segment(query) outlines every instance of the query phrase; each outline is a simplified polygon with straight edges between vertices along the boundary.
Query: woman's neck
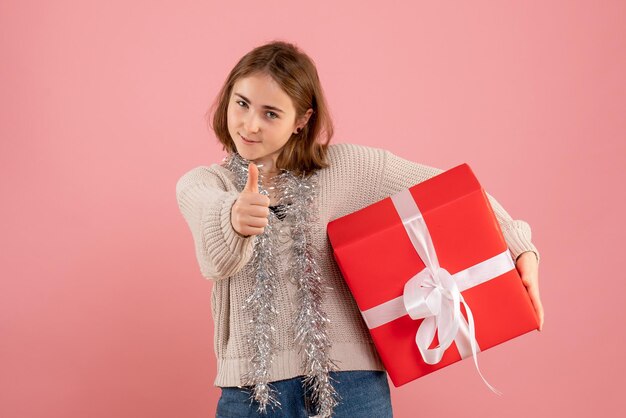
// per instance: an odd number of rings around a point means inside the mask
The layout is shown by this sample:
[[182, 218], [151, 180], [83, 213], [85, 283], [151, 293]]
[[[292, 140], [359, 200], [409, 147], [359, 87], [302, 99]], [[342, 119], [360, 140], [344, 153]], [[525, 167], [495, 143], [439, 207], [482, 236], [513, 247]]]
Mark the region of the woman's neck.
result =
[[272, 177], [280, 172], [280, 170], [276, 168], [276, 162], [272, 156], [267, 156], [262, 159], [252, 160], [258, 167], [260, 172], [267, 177]]

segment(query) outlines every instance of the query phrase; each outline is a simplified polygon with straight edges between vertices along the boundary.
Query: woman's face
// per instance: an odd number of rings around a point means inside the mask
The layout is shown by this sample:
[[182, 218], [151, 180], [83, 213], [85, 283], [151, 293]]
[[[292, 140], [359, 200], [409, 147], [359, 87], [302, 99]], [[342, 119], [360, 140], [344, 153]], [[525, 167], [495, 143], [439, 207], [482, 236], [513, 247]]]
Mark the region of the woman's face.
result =
[[236, 81], [233, 87], [228, 105], [227, 120], [229, 133], [235, 144], [238, 153], [245, 159], [264, 165], [262, 171], [275, 171], [275, 163], [280, 151], [297, 128], [295, 110], [292, 100], [268, 74], [254, 74]]

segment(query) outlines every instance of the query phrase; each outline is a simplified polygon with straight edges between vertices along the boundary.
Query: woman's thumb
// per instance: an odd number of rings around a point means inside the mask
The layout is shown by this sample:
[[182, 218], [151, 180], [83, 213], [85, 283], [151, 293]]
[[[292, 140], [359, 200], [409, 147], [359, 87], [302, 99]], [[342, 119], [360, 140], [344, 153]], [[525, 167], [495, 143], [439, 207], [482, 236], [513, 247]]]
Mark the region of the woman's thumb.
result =
[[243, 191], [254, 192], [258, 193], [258, 168], [255, 164], [251, 162], [248, 168], [248, 177], [246, 185]]

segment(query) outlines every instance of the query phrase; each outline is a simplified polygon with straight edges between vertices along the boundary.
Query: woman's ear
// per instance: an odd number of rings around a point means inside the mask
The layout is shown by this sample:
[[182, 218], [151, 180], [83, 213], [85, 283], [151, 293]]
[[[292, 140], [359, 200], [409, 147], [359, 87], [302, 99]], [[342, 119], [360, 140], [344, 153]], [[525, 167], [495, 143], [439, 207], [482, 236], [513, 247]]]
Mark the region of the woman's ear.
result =
[[307, 123], [309, 119], [313, 112], [313, 108], [309, 108], [301, 118], [299, 118], [297, 123], [296, 124], [296, 131], [298, 131], [302, 129]]

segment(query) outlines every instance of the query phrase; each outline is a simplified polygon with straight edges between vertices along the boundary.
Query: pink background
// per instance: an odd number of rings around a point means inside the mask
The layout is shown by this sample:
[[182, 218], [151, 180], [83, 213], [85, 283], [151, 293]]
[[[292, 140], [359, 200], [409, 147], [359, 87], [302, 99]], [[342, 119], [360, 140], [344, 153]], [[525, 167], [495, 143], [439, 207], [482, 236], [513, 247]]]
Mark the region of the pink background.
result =
[[596, 1], [339, 2], [43, 1], [9, 1], [0, 3], [0, 188], [1, 274], [0, 291], [0, 416], [6, 418], [213, 417], [219, 390], [211, 385], [215, 376], [209, 282], [200, 277], [190, 234], [175, 201], [175, 181], [190, 168], [219, 161], [223, 155], [202, 117], [230, 69], [245, 52], [266, 41], [281, 39], [297, 42], [316, 62], [337, 127], [335, 142], [351, 142], [389, 149], [405, 158], [446, 169], [468, 161], [483, 184], [515, 218], [528, 221], [543, 258], [540, 268], [541, 292], [546, 311], [545, 328], [479, 354], [481, 368], [488, 380], [505, 394], [498, 398], [485, 387], [470, 361], [465, 361], [392, 391], [395, 417], [566, 417], [614, 416], [624, 409], [626, 283], [618, 263], [624, 258], [626, 91], [626, 2]]

